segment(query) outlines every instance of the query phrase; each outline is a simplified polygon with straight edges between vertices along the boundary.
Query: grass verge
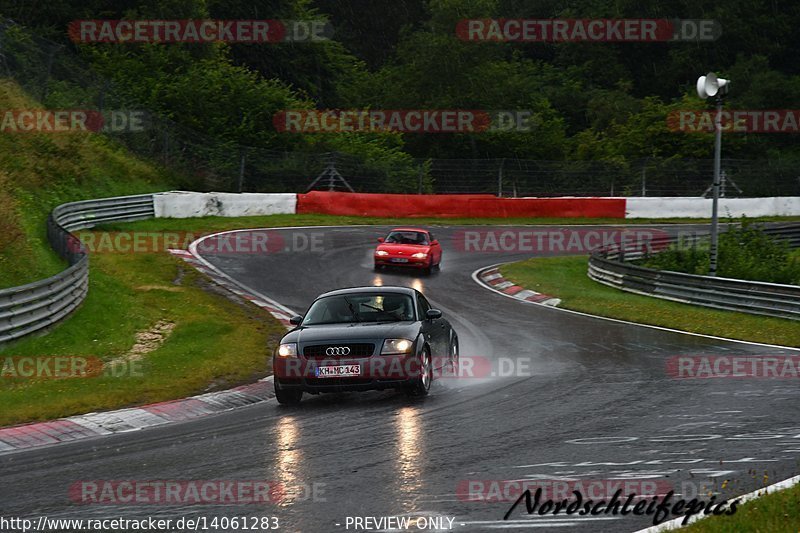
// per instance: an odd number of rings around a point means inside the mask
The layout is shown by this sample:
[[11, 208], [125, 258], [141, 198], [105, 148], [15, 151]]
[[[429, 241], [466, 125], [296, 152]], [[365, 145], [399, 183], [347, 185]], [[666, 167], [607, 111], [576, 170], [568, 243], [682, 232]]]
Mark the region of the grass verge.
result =
[[503, 276], [521, 286], [560, 298], [562, 302], [560, 307], [596, 315], [692, 332], [757, 342], [800, 347], [800, 331], [795, 322], [785, 319], [755, 316], [737, 312], [717, 310], [633, 294], [603, 285], [588, 278], [587, 273], [588, 258], [584, 256], [535, 258], [499, 267]]
[[[178, 177], [151, 163], [136, 157], [117, 144], [102, 135], [81, 132], [59, 133], [32, 133], [7, 133], [0, 136], [0, 288], [24, 284], [55, 274], [64, 268], [65, 264], [50, 248], [46, 240], [45, 223], [49, 212], [59, 204], [75, 200], [142, 193], [174, 188]], [[10, 80], [0, 80], [0, 109], [34, 109], [42, 107]]]
[[10, 357], [71, 356], [96, 357], [105, 361], [127, 361], [140, 333], [147, 332], [160, 322], [175, 324], [171, 334], [137, 363], [116, 365], [119, 377], [104, 375], [89, 378], [33, 379], [6, 377], [0, 379], [0, 426], [49, 419], [94, 411], [162, 401], [234, 386], [268, 374], [271, 349], [283, 333], [283, 327], [265, 311], [248, 303], [240, 303], [220, 295], [211, 282], [181, 261], [166, 254], [99, 254], [92, 257], [89, 297], [77, 312], [46, 335], [25, 339], [0, 351], [0, 360]]
[[739, 507], [734, 515], [710, 517], [696, 522], [682, 530], [690, 533], [749, 533], [753, 532], [776, 533], [796, 533], [800, 528], [800, 484], [793, 487], [758, 498]]

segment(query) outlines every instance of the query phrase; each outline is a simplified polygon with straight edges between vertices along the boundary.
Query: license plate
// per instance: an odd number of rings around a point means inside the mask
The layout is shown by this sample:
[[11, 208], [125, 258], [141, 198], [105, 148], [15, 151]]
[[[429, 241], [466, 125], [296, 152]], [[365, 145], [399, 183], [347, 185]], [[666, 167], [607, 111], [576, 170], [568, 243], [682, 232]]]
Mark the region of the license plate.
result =
[[320, 378], [331, 377], [344, 377], [361, 376], [361, 365], [354, 365], [322, 366], [315, 368], [316, 377]]
[[407, 263], [409, 259], [405, 258], [393, 258], [392, 257], [391, 262], [398, 263]]

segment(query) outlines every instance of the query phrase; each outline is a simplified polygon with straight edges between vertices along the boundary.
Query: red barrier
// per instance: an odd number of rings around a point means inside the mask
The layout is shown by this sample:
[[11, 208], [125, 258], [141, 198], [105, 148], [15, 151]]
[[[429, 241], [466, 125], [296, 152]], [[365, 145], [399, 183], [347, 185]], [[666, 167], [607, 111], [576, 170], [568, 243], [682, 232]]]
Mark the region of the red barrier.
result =
[[402, 194], [374, 194], [313, 191], [306, 194], [298, 194], [296, 213], [301, 214], [311, 213], [353, 216], [400, 217], [485, 218], [535, 217], [548, 218], [562, 217], [567, 218], [625, 218], [625, 198], [498, 198], [491, 195], [424, 195]]

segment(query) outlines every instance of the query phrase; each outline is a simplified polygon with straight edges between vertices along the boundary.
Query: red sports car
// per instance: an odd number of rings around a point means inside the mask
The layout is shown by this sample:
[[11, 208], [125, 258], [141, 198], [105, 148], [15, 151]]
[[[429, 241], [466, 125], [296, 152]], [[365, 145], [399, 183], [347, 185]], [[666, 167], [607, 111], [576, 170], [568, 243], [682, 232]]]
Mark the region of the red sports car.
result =
[[430, 231], [417, 228], [395, 228], [384, 238], [378, 238], [379, 244], [374, 253], [374, 264], [376, 270], [387, 266], [398, 266], [419, 268], [429, 272], [432, 268], [440, 266], [442, 255], [441, 246]]

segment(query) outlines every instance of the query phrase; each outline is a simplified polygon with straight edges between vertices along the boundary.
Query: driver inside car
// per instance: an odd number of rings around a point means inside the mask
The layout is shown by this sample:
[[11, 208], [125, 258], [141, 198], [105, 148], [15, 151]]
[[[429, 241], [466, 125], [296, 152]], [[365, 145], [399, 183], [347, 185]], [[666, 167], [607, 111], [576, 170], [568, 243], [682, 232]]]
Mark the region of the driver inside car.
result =
[[383, 309], [385, 313], [390, 314], [394, 317], [400, 320], [411, 320], [413, 316], [410, 306], [411, 302], [407, 297], [386, 297], [383, 302]]

